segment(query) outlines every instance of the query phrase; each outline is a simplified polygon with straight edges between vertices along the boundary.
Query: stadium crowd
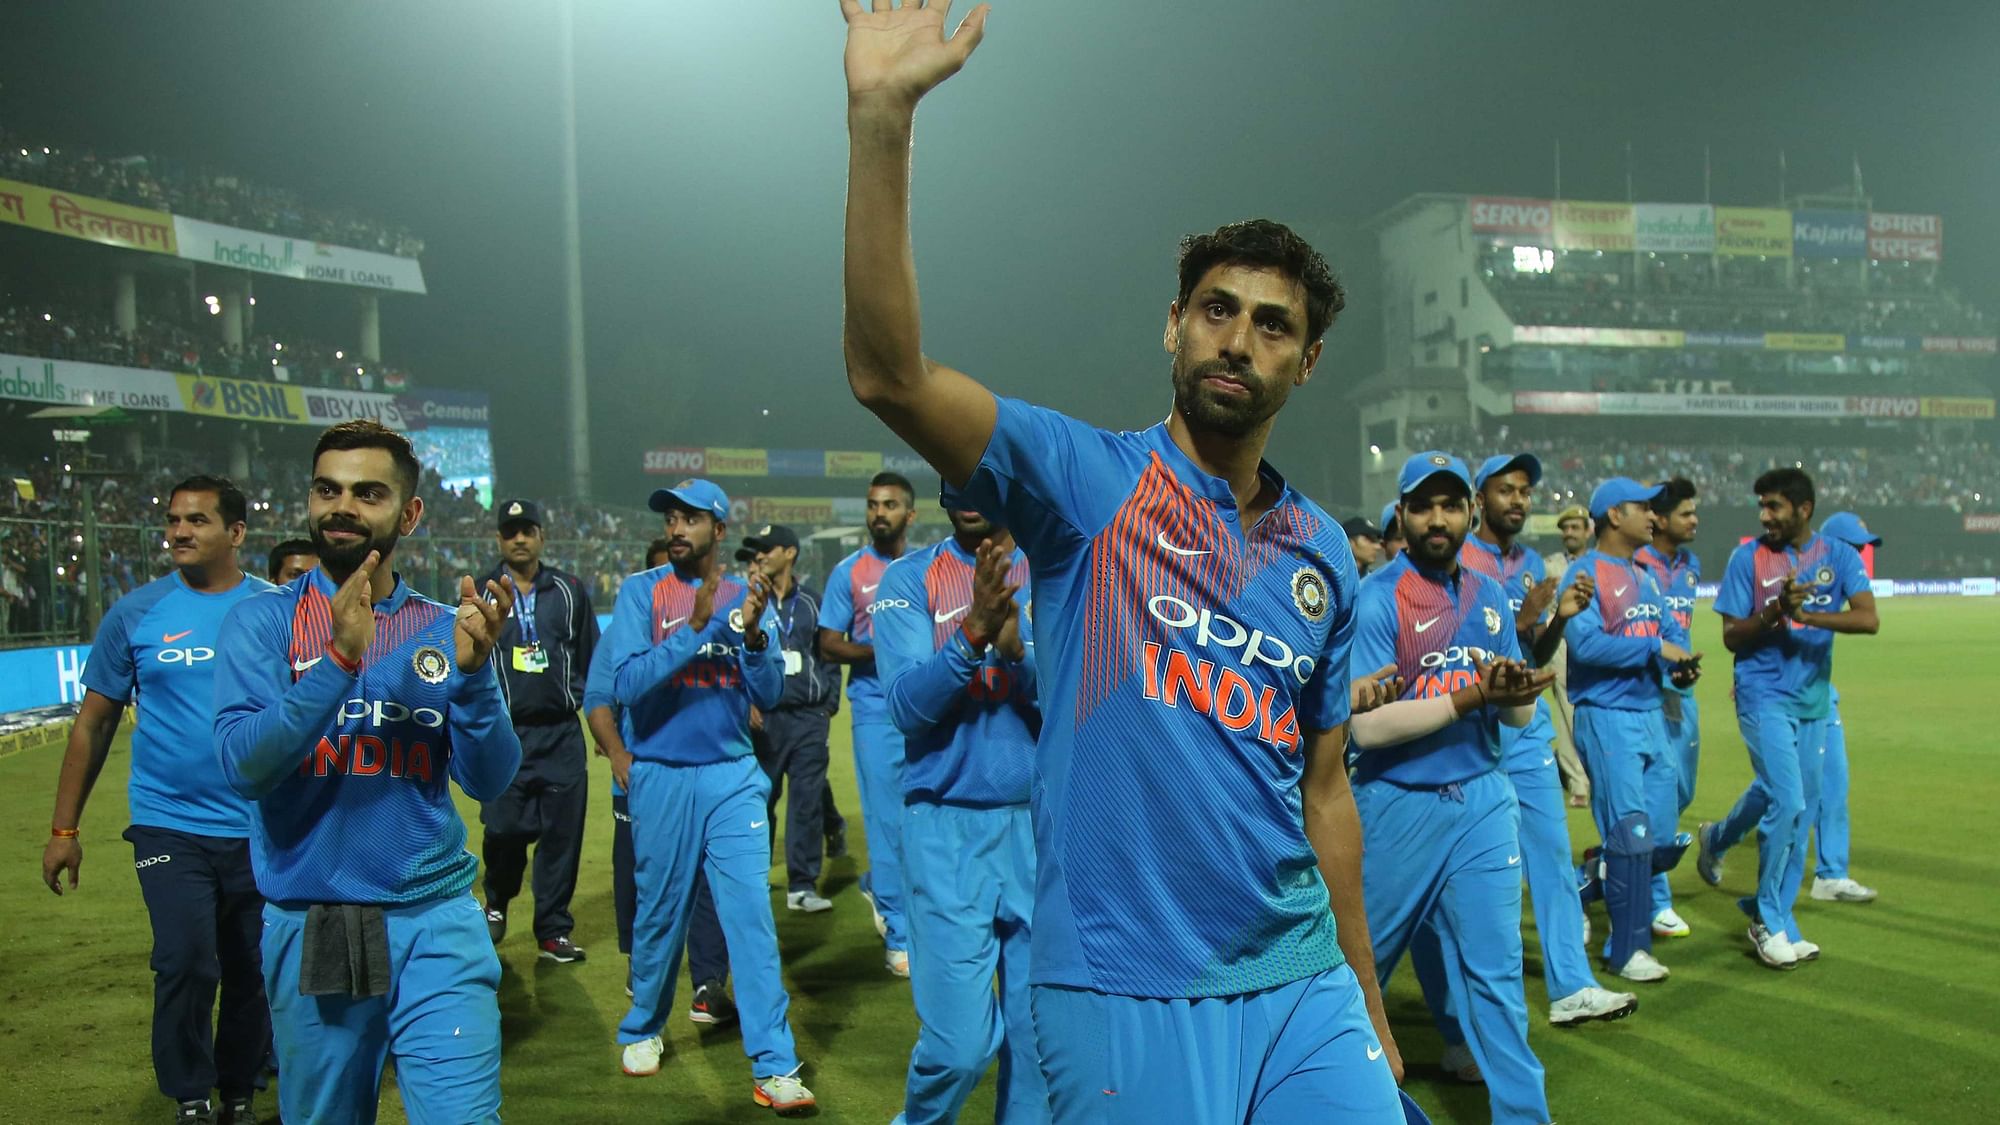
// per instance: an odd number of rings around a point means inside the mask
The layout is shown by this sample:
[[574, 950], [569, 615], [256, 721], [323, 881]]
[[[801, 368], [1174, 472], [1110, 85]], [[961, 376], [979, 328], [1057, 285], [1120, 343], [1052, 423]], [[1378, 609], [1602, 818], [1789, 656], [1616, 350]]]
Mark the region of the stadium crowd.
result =
[[57, 146], [0, 126], [0, 177], [255, 231], [408, 257], [420, 257], [425, 243], [409, 231], [346, 208], [307, 201], [297, 193], [230, 173], [198, 168], [156, 155], [102, 156], [87, 146]]
[[1687, 477], [1708, 496], [1740, 494], [1747, 478], [1772, 465], [1796, 464], [1812, 474], [1826, 505], [1843, 508], [1942, 507], [1958, 512], [2000, 511], [2000, 452], [1990, 442], [1918, 443], [1895, 447], [1852, 444], [1758, 444], [1724, 440], [1668, 441], [1638, 432], [1629, 437], [1566, 437], [1510, 436], [1506, 426], [1487, 436], [1468, 426], [1412, 426], [1405, 438], [1407, 448], [1475, 448], [1500, 442], [1541, 457], [1549, 475], [1543, 489], [1571, 497], [1584, 494], [1594, 481], [1608, 475], [1625, 475], [1647, 480]]
[[268, 380], [318, 387], [366, 391], [396, 391], [411, 385], [406, 371], [392, 365], [362, 360], [348, 349], [290, 335], [256, 334], [239, 347], [224, 343], [195, 316], [188, 323], [154, 315], [141, 316], [132, 334], [121, 333], [110, 319], [76, 303], [14, 298], [0, 312], [0, 352], [75, 361], [234, 378]]

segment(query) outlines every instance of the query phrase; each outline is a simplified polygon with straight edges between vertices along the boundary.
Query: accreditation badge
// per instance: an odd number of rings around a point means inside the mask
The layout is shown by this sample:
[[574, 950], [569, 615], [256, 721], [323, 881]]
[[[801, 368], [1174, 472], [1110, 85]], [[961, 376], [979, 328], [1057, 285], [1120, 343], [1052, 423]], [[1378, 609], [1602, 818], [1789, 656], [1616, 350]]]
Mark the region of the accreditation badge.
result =
[[537, 646], [515, 646], [512, 650], [512, 668], [517, 672], [534, 674], [545, 673], [549, 666], [549, 656], [546, 650]]

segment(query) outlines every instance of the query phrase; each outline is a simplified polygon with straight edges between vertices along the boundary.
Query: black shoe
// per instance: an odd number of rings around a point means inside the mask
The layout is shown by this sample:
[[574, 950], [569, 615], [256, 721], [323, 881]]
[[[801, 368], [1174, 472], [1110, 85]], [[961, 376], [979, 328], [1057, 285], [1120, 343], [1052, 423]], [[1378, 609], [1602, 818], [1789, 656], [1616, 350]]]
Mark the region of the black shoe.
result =
[[586, 961], [585, 951], [573, 944], [569, 936], [565, 935], [560, 937], [542, 941], [540, 945], [540, 957], [562, 964]]
[[236, 1097], [225, 1097], [223, 1105], [216, 1119], [218, 1125], [257, 1125], [258, 1119], [251, 1095]]
[[825, 834], [825, 846], [824, 853], [827, 858], [841, 858], [847, 855], [847, 847], [844, 823], [833, 828]]
[[178, 1125], [216, 1125], [217, 1119], [211, 1101], [205, 1098], [179, 1102], [175, 1120]]
[[737, 1017], [735, 1009], [721, 982], [713, 980], [696, 986], [689, 1011], [689, 1019], [693, 1022], [704, 1025], [717, 1025], [734, 1021]]
[[490, 939], [495, 945], [499, 944], [504, 937], [507, 929], [507, 915], [504, 907], [495, 908], [490, 906], [485, 910], [486, 921]]

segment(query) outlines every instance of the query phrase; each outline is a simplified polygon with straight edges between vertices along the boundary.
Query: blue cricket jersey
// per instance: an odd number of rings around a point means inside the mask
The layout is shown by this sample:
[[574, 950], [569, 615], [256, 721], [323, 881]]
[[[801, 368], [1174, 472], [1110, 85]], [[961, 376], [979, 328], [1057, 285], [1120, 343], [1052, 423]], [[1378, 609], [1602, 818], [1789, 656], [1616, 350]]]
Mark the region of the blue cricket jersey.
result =
[[[1030, 620], [1024, 610], [1020, 626], [1026, 652], [1021, 662], [1006, 661], [992, 645], [974, 656], [961, 628], [972, 603], [976, 559], [952, 537], [898, 560], [885, 570], [874, 605], [874, 631], [877, 659], [890, 718], [905, 737], [904, 793], [906, 800], [981, 807], [1028, 804], [1036, 740], [1041, 728]], [[1016, 604], [1027, 606], [1030, 593], [1027, 558], [1017, 547], [1008, 582], [1022, 586]]]
[[82, 686], [118, 703], [139, 703], [132, 738], [128, 801], [131, 824], [223, 838], [244, 838], [250, 836], [250, 802], [229, 789], [217, 772], [213, 743], [218, 648], [227, 612], [243, 599], [274, 587], [246, 573], [235, 587], [215, 594], [193, 590], [177, 570], [132, 591], [112, 605], [101, 622], [81, 677]]
[[1595, 595], [1584, 609], [1568, 621], [1564, 635], [1568, 653], [1568, 692], [1572, 703], [1628, 710], [1662, 709], [1661, 684], [1668, 668], [1659, 656], [1663, 640], [1686, 646], [1686, 635], [1666, 612], [1664, 595], [1650, 574], [1631, 560], [1615, 558], [1593, 547], [1569, 566], [1560, 585], [1567, 590], [1581, 574], [1589, 574], [1595, 582]]
[[[1540, 583], [1547, 577], [1545, 560], [1516, 541], [1506, 552], [1478, 535], [1470, 535], [1460, 550], [1460, 564], [1498, 581], [1507, 600], [1509, 628], [1513, 630], [1530, 582]], [[1547, 693], [1536, 700], [1532, 718], [1524, 728], [1503, 727], [1500, 734], [1504, 756], [1510, 770], [1534, 769], [1552, 764], [1555, 730]], [[1532, 639], [1516, 631], [1516, 644], [1519, 655], [1532, 653]], [[1545, 623], [1552, 615], [1546, 612], [1542, 619]]]
[[[687, 627], [701, 579], [683, 580], [670, 564], [629, 576], [620, 587], [611, 622], [593, 662], [592, 675], [621, 710], [621, 731], [634, 758], [679, 765], [711, 764], [750, 755], [749, 708], [772, 709], [782, 694], [784, 669], [777, 639], [781, 634], [775, 611], [768, 605], [758, 626], [767, 638], [763, 650], [747, 650], [742, 612], [748, 588], [731, 579], [719, 579], [710, 620], [700, 631]], [[594, 697], [586, 684], [586, 701]]]
[[[1670, 559], [1649, 543], [1637, 551], [1634, 561], [1654, 577], [1662, 592], [1667, 614], [1684, 637], [1691, 637], [1692, 616], [1700, 572], [1699, 558], [1687, 547], [1678, 548]], [[1662, 672], [1662, 688], [1686, 697], [1694, 695], [1693, 683], [1682, 686], [1674, 683], [1669, 672]]]
[[[1716, 613], [1739, 618], [1752, 617], [1781, 595], [1786, 577], [1795, 577], [1812, 587], [1805, 609], [1812, 612], [1838, 612], [1853, 595], [1872, 590], [1859, 554], [1848, 544], [1814, 533], [1803, 548], [1774, 549], [1757, 540], [1739, 545], [1731, 554], [1714, 606]], [[1734, 654], [1734, 682], [1737, 705], [1741, 711], [1777, 705], [1804, 719], [1824, 718], [1830, 711], [1829, 693], [1834, 632], [1788, 620], [1782, 627], [1762, 634], [1751, 647]]]
[[[829, 573], [818, 626], [843, 634], [855, 644], [874, 644], [872, 616], [884, 570], [894, 561], [869, 544], [846, 557]], [[858, 662], [850, 667], [847, 693], [855, 722], [886, 722], [888, 717], [876, 660]]]
[[1140, 432], [1112, 433], [1019, 401], [1000, 398], [994, 435], [962, 495], [1012, 531], [1030, 561], [1036, 596], [1033, 624], [1044, 719], [1032, 803], [1038, 866], [1030, 982], [1157, 998], [1239, 995], [1309, 977], [1342, 964], [1328, 895], [1304, 829], [1300, 785], [1307, 735], [1344, 725], [1349, 713], [1348, 668], [1357, 580], [1345, 535], [1334, 520], [1265, 465], [1258, 471], [1279, 499], [1254, 527], [1244, 527], [1228, 483], [1201, 470], [1174, 444], [1164, 423]]
[[[1356, 613], [1357, 623], [1349, 667], [1354, 677], [1364, 676], [1387, 664], [1395, 664], [1405, 686], [1399, 699], [1421, 699], [1447, 694], [1478, 681], [1477, 662], [1489, 658], [1518, 659], [1520, 650], [1506, 596], [1497, 582], [1481, 572], [1462, 566], [1450, 575], [1420, 567], [1407, 552], [1361, 582]], [[1408, 786], [1440, 786], [1467, 781], [1494, 769], [1502, 754], [1498, 710], [1489, 705], [1421, 738], [1387, 747], [1371, 748], [1357, 742], [1356, 781], [1386, 780]]]
[[357, 674], [348, 674], [330, 656], [335, 584], [317, 568], [288, 585], [242, 601], [225, 620], [216, 683], [215, 749], [230, 788], [254, 801], [251, 836], [256, 882], [264, 897], [282, 905], [322, 904], [406, 905], [465, 894], [478, 868], [447, 784], [448, 776], [475, 800], [503, 793], [519, 769], [521, 750], [491, 663], [466, 676], [455, 660], [455, 608], [417, 595], [398, 578], [391, 596], [374, 603], [375, 633]]
[[[608, 707], [612, 710], [622, 739], [625, 733], [623, 710], [618, 704], [611, 691], [611, 669], [608, 661], [602, 657], [603, 648], [599, 645], [589, 666], [581, 706], [585, 716], [599, 707]], [[627, 793], [614, 776], [611, 781], [611, 793], [613, 797], [623, 796]]]

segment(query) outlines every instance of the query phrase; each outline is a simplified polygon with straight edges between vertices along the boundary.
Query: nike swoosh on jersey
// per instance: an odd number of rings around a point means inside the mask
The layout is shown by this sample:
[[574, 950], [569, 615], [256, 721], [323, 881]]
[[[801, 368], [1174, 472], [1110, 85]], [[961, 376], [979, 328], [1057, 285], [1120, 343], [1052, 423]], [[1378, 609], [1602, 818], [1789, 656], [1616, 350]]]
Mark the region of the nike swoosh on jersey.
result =
[[1521, 857], [1517, 854], [1509, 856], [1507, 861], [1508, 865], [1517, 865]]
[[1166, 537], [1163, 530], [1158, 535], [1156, 541], [1161, 548], [1179, 556], [1188, 557], [1196, 557], [1213, 553], [1208, 549], [1192, 549], [1180, 547], [1170, 542]]
[[321, 661], [323, 656], [303, 661], [293, 660], [292, 667], [295, 672], [303, 672], [309, 669]]
[[1553, 764], [1556, 760], [1554, 756], [1543, 759], [1542, 765], [1546, 765]]
[[1762, 580], [1760, 585], [1767, 588], [1781, 582], [1785, 581], [1787, 576], [1778, 576], [1771, 578]]
[[189, 629], [175, 634], [163, 634], [162, 639], [163, 643], [171, 644], [192, 634], [193, 630]]
[[968, 611], [971, 606], [967, 605], [946, 613], [934, 613], [934, 622], [938, 624], [943, 624]]
[[1620, 586], [1612, 592], [1613, 597], [1618, 597], [1623, 595], [1629, 588], [1628, 586]]
[[676, 626], [689, 620], [686, 616], [670, 620], [662, 620], [661, 627], [663, 631], [670, 630]]
[[1440, 618], [1434, 617], [1426, 621], [1420, 622], [1415, 625], [1415, 632], [1421, 634], [1436, 623]]
[[860, 588], [863, 593], [872, 593], [879, 587], [879, 583], [869, 585], [865, 585]]
[[1366, 1052], [1369, 1061], [1376, 1061], [1382, 1058], [1384, 1050], [1380, 1045], [1369, 1047]]

